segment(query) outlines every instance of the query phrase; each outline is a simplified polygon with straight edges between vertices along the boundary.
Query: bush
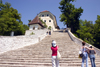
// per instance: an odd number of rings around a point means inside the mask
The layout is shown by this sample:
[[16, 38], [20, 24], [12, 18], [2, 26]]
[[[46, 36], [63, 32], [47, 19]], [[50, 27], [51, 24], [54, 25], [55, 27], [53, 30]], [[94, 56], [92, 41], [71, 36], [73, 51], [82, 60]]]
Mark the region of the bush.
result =
[[34, 35], [36, 34], [32, 32], [30, 35]]

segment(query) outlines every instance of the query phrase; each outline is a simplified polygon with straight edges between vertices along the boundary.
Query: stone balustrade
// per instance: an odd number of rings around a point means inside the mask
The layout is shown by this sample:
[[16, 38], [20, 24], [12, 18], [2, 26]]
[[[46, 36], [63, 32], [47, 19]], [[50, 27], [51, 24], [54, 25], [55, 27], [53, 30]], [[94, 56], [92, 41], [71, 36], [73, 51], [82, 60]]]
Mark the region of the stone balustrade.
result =
[[[83, 40], [80, 39], [74, 36], [71, 32], [69, 28], [67, 30], [69, 35], [72, 40], [73, 41], [78, 44], [81, 45], [82, 45]], [[97, 48], [93, 46], [93, 47], [95, 50], [98, 56], [99, 55], [100, 57], [100, 49]], [[92, 45], [87, 43], [86, 43], [87, 46]]]

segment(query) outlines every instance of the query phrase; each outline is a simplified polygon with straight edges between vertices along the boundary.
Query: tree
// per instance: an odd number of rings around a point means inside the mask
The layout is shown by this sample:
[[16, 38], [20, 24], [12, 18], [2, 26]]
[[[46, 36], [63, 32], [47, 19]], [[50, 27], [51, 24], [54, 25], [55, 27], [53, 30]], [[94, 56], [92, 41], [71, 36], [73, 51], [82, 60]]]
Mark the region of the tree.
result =
[[61, 19], [59, 20], [65, 24], [63, 25], [67, 25], [65, 26], [70, 27], [72, 32], [75, 33], [76, 33], [76, 32], [79, 28], [79, 19], [81, 15], [81, 14], [83, 11], [83, 9], [81, 7], [77, 9], [77, 8], [74, 7], [74, 5], [71, 5], [73, 4], [69, 2], [74, 2], [74, 0], [63, 0], [60, 2], [60, 6], [59, 9], [61, 10], [62, 14], [60, 16]]
[[97, 20], [95, 21], [94, 28], [94, 34], [93, 34], [95, 41], [94, 40], [95, 44], [93, 45], [99, 48], [100, 48], [100, 15], [97, 15]]
[[93, 35], [94, 31], [93, 33], [94, 26], [92, 22], [93, 21], [89, 21], [85, 20], [86, 21], [80, 20], [80, 26], [79, 30], [75, 31], [80, 35], [77, 35], [78, 37], [87, 42], [91, 44], [94, 44], [94, 39]]
[[17, 10], [12, 7], [11, 8], [11, 4], [7, 2], [4, 4], [3, 5], [2, 0], [0, 2], [0, 35], [10, 35], [11, 32], [14, 31], [14, 35], [23, 35], [25, 32], [25, 30], [23, 26], [23, 22], [21, 20], [21, 16], [20, 12], [19, 14]]
[[51, 30], [51, 26], [49, 26], [48, 29]]
[[98, 14], [97, 16], [97, 20], [96, 20], [94, 25], [92, 22], [93, 21], [89, 21], [85, 20], [86, 21], [80, 20], [80, 26], [79, 30], [75, 31], [80, 35], [77, 35], [77, 36], [88, 43], [92, 44], [93, 45], [98, 48], [100, 48], [100, 40], [99, 42], [100, 38], [100, 16]]
[[24, 31], [29, 30], [29, 27], [27, 25], [23, 24]]
[[28, 20], [30, 24], [31, 21], [32, 20]]

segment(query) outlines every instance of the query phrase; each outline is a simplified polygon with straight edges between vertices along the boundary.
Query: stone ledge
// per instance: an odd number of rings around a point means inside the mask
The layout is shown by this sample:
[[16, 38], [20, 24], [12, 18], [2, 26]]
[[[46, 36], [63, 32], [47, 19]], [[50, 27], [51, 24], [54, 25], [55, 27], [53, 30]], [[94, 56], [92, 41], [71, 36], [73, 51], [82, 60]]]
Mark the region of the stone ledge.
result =
[[[78, 44], [81, 45], [82, 45], [83, 40], [80, 39], [75, 36], [71, 33], [70, 29], [68, 29], [68, 33], [70, 37], [72, 40], [73, 41]], [[97, 48], [93, 46], [93, 47], [96, 51], [96, 54], [100, 56], [100, 49]], [[87, 46], [92, 45], [87, 43], [86, 43]]]

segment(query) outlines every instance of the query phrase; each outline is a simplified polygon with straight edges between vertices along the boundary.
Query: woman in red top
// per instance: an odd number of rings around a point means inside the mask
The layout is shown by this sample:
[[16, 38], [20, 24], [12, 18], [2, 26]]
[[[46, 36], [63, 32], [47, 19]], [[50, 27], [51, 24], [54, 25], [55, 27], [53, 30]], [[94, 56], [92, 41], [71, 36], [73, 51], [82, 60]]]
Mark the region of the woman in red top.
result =
[[57, 58], [57, 54], [58, 46], [56, 45], [56, 41], [53, 40], [52, 43], [52, 48], [51, 46], [52, 54], [52, 67], [59, 67], [59, 60]]

